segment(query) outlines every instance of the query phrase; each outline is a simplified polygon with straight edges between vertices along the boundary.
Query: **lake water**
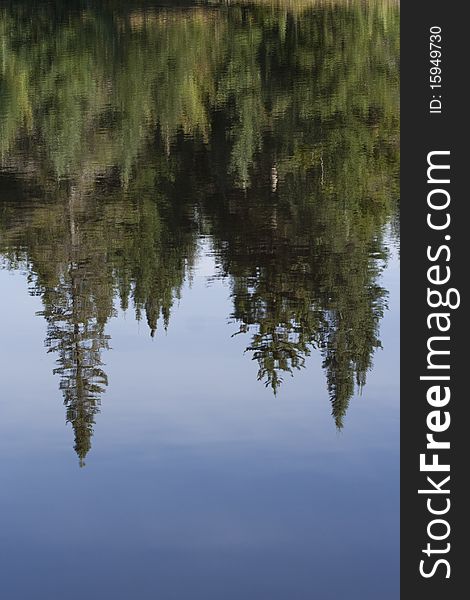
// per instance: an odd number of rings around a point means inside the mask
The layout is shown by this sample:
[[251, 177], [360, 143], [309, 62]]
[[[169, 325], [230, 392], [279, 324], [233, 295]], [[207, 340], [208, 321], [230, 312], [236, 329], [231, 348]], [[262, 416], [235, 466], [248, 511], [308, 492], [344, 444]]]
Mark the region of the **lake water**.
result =
[[2, 367], [0, 411], [0, 596], [8, 600], [189, 600], [396, 600], [399, 595], [399, 268], [398, 229], [399, 117], [399, 4], [392, 0], [320, 2], [313, 0], [189, 3], [111, 2], [0, 2], [0, 363]]

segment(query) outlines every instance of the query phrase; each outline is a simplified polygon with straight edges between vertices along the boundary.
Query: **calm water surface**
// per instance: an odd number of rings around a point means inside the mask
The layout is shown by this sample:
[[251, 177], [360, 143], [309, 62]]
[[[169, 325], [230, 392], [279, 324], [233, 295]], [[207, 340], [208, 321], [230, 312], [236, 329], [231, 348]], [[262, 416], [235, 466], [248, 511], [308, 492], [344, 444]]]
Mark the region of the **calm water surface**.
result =
[[0, 363], [2, 367], [0, 414], [0, 595], [7, 600], [188, 600], [396, 600], [398, 596], [398, 307], [399, 7], [393, 0], [362, 2], [271, 1], [197, 4], [111, 1], [103, 2], [0, 2]]

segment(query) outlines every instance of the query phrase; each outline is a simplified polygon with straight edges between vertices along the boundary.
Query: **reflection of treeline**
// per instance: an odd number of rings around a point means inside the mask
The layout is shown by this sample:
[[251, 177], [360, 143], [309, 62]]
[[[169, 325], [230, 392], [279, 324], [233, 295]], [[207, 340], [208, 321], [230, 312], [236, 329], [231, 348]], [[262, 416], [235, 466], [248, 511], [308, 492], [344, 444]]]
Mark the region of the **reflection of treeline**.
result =
[[[312, 347], [322, 352], [336, 424], [340, 426], [355, 384], [363, 385], [375, 347], [386, 294], [376, 281], [385, 255], [381, 231], [393, 212], [397, 189], [398, 151], [398, 10], [394, 3], [375, 1], [303, 12], [301, 20], [291, 9], [278, 10], [260, 3], [224, 8], [114, 12], [106, 2], [99, 10], [89, 8], [56, 10], [53, 19], [47, 10], [26, 8], [24, 2], [0, 11], [0, 161], [4, 171], [17, 174], [13, 188], [4, 196], [0, 216], [1, 250], [13, 267], [21, 260], [31, 274], [32, 289], [43, 298], [49, 345], [56, 353], [68, 418], [75, 427], [77, 451], [82, 461], [90, 444], [92, 423], [106, 379], [99, 356], [109, 342], [104, 330], [117, 296], [125, 309], [131, 301], [139, 315], [145, 315], [153, 335], [159, 319], [168, 324], [171, 307], [195, 258], [198, 231], [212, 236], [221, 274], [232, 279], [233, 317], [250, 337], [249, 349], [259, 364], [259, 377], [276, 391], [285, 372], [301, 367]], [[37, 201], [26, 206], [14, 197], [36, 195]]]
[[[229, 113], [232, 148], [231, 167], [240, 185], [248, 185], [250, 164], [260, 147], [262, 132], [268, 127], [275, 133], [282, 170], [303, 169], [319, 161], [321, 153], [334, 156], [339, 144], [346, 159], [359, 161], [366, 151], [370, 152], [397, 121], [398, 67], [398, 13], [385, 4], [373, 1], [366, 5], [354, 3], [346, 9], [307, 12], [300, 20], [288, 11], [274, 11], [261, 6], [216, 11], [199, 9], [150, 13], [159, 16], [152, 20], [145, 11], [126, 15], [88, 9], [53, 19], [47, 11], [35, 10], [35, 19], [30, 18], [31, 8], [1, 11], [0, 32], [1, 84], [0, 151], [3, 162], [13, 159], [18, 146], [34, 139], [32, 149], [40, 147], [44, 155], [35, 158], [60, 179], [89, 171], [91, 177], [117, 167], [125, 181], [157, 125], [170, 145], [179, 130], [189, 134], [199, 132], [208, 139], [212, 112], [223, 107]], [[365, 186], [368, 177], [357, 178]]]

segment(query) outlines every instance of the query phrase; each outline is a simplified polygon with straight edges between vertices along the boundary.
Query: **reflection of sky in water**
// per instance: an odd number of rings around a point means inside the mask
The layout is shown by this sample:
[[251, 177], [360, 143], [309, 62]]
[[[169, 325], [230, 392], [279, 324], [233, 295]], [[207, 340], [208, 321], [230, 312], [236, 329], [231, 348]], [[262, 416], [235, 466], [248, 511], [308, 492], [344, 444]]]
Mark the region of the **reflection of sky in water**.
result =
[[393, 257], [383, 277], [391, 305], [380, 325], [384, 350], [378, 351], [362, 395], [352, 398], [342, 432], [335, 430], [320, 357], [314, 351], [305, 368], [286, 379], [277, 397], [256, 380], [257, 364], [250, 359], [243, 336], [231, 337], [238, 325], [226, 322], [231, 310], [228, 287], [221, 280], [207, 281], [213, 272], [212, 257], [202, 256], [190, 289], [187, 284], [166, 333], [159, 329], [153, 341], [145, 325], [136, 323], [132, 310], [108, 323], [112, 350], [103, 354], [110, 383], [104, 395], [86, 468], [79, 469], [72, 448], [72, 430], [64, 425], [62, 397], [52, 372], [55, 356], [44, 351], [45, 321], [33, 314], [42, 308], [40, 298], [28, 296], [25, 278], [1, 270], [0, 327], [2, 332], [1, 363], [4, 367], [0, 426], [1, 478], [0, 482], [2, 597], [12, 600], [34, 598], [151, 599], [256, 600], [397, 599], [398, 591], [398, 261]]

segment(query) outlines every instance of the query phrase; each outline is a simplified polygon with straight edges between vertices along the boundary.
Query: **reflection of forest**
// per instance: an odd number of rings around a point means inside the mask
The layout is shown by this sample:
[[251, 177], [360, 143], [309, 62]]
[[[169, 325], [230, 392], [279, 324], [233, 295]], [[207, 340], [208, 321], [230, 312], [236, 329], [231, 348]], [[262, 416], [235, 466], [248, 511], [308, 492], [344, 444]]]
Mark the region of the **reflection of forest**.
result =
[[10, 268], [28, 268], [32, 292], [42, 297], [48, 328], [47, 345], [55, 352], [68, 418], [75, 430], [77, 452], [82, 462], [89, 448], [93, 422], [107, 380], [100, 357], [109, 340], [104, 330], [117, 296], [125, 308], [131, 301], [138, 315], [146, 316], [152, 336], [160, 319], [167, 326], [172, 304], [194, 262], [198, 235], [211, 235], [221, 275], [232, 281], [233, 315], [241, 332], [250, 335], [249, 349], [259, 365], [259, 377], [276, 392], [284, 374], [302, 366], [312, 347], [322, 353], [336, 425], [340, 427], [355, 385], [363, 385], [378, 340], [378, 327], [387, 295], [377, 282], [386, 254], [382, 238], [383, 226], [392, 215], [397, 194], [398, 146], [398, 6], [391, 0], [324, 4], [310, 11], [308, 1], [277, 6], [262, 2], [239, 6], [168, 10], [112, 10], [110, 1], [97, 10], [63, 4], [48, 12], [25, 3], [0, 9], [0, 190], [0, 249]]

